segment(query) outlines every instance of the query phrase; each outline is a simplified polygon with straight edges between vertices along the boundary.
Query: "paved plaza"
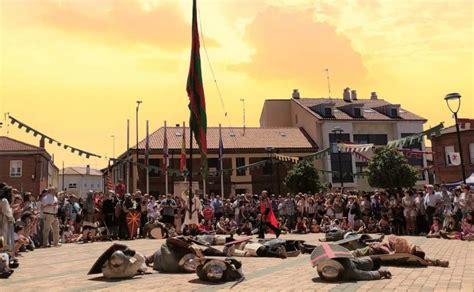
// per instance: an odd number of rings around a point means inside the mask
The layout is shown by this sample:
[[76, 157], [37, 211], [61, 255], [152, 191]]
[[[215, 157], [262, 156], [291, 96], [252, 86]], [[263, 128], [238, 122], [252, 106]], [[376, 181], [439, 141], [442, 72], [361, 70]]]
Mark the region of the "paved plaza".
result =
[[[449, 268], [430, 267], [426, 268], [412, 268], [390, 267], [394, 278], [388, 280], [368, 281], [344, 283], [324, 283], [318, 277], [315, 269], [310, 266], [308, 254], [286, 259], [266, 258], [241, 258], [246, 279], [234, 287], [233, 282], [216, 285], [200, 282], [195, 274], [160, 274], [156, 272], [128, 280], [114, 281], [106, 280], [99, 275], [86, 275], [91, 266], [97, 258], [111, 243], [103, 242], [88, 244], [67, 244], [59, 248], [39, 249], [33, 252], [23, 254], [20, 260], [21, 265], [8, 280], [0, 280], [0, 291], [54, 291], [61, 290], [74, 291], [93, 290], [138, 291], [149, 290], [172, 291], [225, 291], [231, 289], [237, 291], [367, 291], [474, 291], [474, 242], [468, 242], [455, 240], [429, 239], [422, 237], [407, 237], [410, 242], [421, 245], [429, 257], [450, 260]], [[154, 253], [163, 241], [159, 240], [144, 239], [123, 242], [132, 248], [146, 255]], [[316, 244], [323, 234], [310, 234], [306, 235], [287, 235], [282, 237], [302, 239]]]

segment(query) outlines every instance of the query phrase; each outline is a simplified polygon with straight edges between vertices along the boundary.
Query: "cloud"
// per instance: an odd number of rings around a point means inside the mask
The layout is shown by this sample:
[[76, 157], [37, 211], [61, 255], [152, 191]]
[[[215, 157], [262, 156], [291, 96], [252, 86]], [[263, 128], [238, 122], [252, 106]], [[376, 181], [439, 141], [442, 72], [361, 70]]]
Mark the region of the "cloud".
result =
[[299, 10], [271, 7], [258, 14], [247, 27], [243, 38], [255, 51], [250, 62], [232, 66], [231, 69], [247, 72], [251, 77], [263, 80], [288, 80], [292, 79], [307, 84], [312, 84], [320, 87], [325, 86], [326, 82], [323, 71], [327, 67], [335, 78], [349, 84], [356, 84], [362, 80], [367, 73], [359, 53], [352, 48], [350, 40], [343, 35], [336, 32], [336, 28], [328, 24], [314, 21], [312, 17], [313, 10]]
[[[188, 48], [190, 44], [191, 34], [191, 27], [177, 4], [173, 2], [165, 2], [159, 5], [147, 6], [135, 1], [127, 0], [105, 1], [90, 1], [69, 0], [65, 1], [55, 1], [33, 2], [36, 10], [36, 16], [40, 25], [59, 30], [75, 38], [81, 38], [115, 46], [124, 46], [147, 45], [170, 51]], [[216, 40], [206, 39], [206, 46], [217, 46]]]

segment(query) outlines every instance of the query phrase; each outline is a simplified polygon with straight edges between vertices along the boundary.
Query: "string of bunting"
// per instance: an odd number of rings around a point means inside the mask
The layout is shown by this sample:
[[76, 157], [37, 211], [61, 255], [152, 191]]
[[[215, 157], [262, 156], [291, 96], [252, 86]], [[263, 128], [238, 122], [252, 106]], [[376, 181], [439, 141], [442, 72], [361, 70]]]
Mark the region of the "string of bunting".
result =
[[411, 157], [422, 158], [424, 154], [432, 154], [435, 152], [428, 151], [424, 151], [413, 149], [399, 149], [399, 151], [403, 152], [403, 154], [407, 157]]
[[299, 161], [299, 157], [285, 156], [287, 155], [274, 154], [275, 158], [279, 160], [284, 162], [288, 162], [297, 163]]
[[310, 154], [301, 158], [304, 160], [313, 159], [319, 159], [330, 154], [330, 147], [327, 147], [317, 152]]
[[342, 143], [338, 143], [337, 146], [338, 151], [344, 152], [357, 153], [362, 152], [366, 152], [370, 150], [374, 147], [374, 144], [354, 144]]
[[360, 160], [366, 161], [366, 162], [370, 161], [370, 159], [364, 155], [363, 155], [360, 153], [356, 152], [352, 152], [353, 155]]
[[87, 151], [82, 150], [78, 148], [62, 143], [55, 139], [33, 128], [22, 122], [10, 115], [7, 116], [10, 120], [10, 124], [13, 125], [18, 124], [18, 128], [20, 129], [25, 128], [26, 133], [28, 133], [32, 132], [33, 136], [35, 137], [39, 136], [46, 141], [46, 140], [51, 144], [55, 143], [58, 147], [62, 147], [67, 150], [68, 148], [73, 153], [77, 152], [79, 156], [85, 155], [86, 158], [94, 157], [101, 158], [101, 156]]
[[400, 148], [399, 147], [414, 145], [413, 144], [422, 142], [424, 136], [428, 137], [429, 139], [433, 136], [441, 135], [440, 134], [440, 132], [444, 127], [443, 123], [441, 123], [434, 127], [417, 134], [406, 137], [400, 139], [388, 141], [387, 146], [388, 147]]

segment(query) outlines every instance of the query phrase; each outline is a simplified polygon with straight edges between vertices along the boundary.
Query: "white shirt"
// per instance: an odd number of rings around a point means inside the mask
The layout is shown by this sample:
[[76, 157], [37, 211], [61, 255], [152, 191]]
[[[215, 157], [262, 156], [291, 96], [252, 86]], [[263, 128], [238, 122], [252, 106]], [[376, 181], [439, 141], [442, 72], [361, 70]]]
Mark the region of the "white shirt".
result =
[[53, 214], [57, 214], [58, 208], [58, 206], [45, 206], [47, 205], [51, 205], [55, 203], [57, 204], [58, 202], [58, 200], [56, 196], [49, 193], [47, 193], [41, 200], [43, 208], [43, 212], [46, 213]]

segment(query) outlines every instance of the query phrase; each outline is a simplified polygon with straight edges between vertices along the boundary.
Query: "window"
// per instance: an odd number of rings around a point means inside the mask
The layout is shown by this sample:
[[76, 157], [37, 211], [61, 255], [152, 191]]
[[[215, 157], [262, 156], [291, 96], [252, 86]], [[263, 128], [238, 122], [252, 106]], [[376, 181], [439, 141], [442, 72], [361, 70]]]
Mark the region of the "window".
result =
[[265, 175], [269, 176], [273, 175], [273, 165], [269, 159], [265, 158], [261, 159], [268, 161], [264, 164], [263, 169], [263, 175]]
[[398, 114], [398, 108], [392, 108], [391, 107], [390, 112], [391, 117], [396, 117], [400, 116]]
[[368, 162], [356, 162], [356, 173], [362, 173], [366, 171], [368, 166]]
[[330, 107], [325, 107], [324, 110], [324, 116], [327, 117], [332, 117], [333, 115], [332, 108]]
[[352, 166], [352, 154], [350, 153], [342, 153], [340, 154], [341, 158], [341, 164], [342, 170], [340, 169], [339, 162], [339, 155], [338, 153], [335, 153], [331, 154], [331, 170], [339, 173], [333, 173], [332, 176], [332, 182], [335, 183], [340, 183], [341, 179], [340, 178], [340, 173], [338, 172], [342, 172], [342, 176], [343, 182], [354, 182], [352, 174], [353, 173]]
[[449, 154], [455, 152], [454, 147], [455, 146], [445, 146], [445, 152], [446, 166], [452, 166], [453, 164], [451, 162], [451, 158], [450, 160]]
[[209, 158], [208, 161], [208, 168], [213, 168], [218, 169], [219, 165], [218, 167], [219, 163], [218, 158]]
[[161, 159], [149, 159], [150, 168], [149, 169], [149, 177], [158, 177], [160, 176], [160, 172], [159, 170], [161, 166], [162, 165], [160, 163]]
[[77, 188], [77, 187], [76, 183], [70, 183], [68, 187], [69, 188]]
[[[352, 153], [341, 153], [341, 161], [343, 177], [343, 182], [353, 182], [352, 169]], [[329, 139], [330, 143], [335, 143], [339, 141], [346, 142], [350, 141], [350, 134], [333, 134], [329, 134]], [[339, 171], [339, 157], [338, 153], [331, 153], [331, 171]], [[333, 183], [340, 182], [339, 173], [332, 173], [332, 179]]]
[[362, 112], [361, 108], [357, 108], [359, 107], [353, 109], [354, 117], [362, 117]]
[[474, 143], [470, 143], [469, 145], [470, 161], [471, 164], [474, 164]]
[[375, 145], [386, 145], [388, 141], [388, 138], [386, 134], [354, 134], [353, 137], [354, 143], [359, 144], [367, 144], [372, 143]]
[[11, 160], [10, 163], [10, 177], [21, 177], [22, 175], [22, 160]]
[[[236, 164], [237, 168], [245, 165], [245, 158], [243, 157], [237, 157], [236, 160]], [[245, 176], [246, 174], [246, 169], [237, 169], [237, 176]]]

